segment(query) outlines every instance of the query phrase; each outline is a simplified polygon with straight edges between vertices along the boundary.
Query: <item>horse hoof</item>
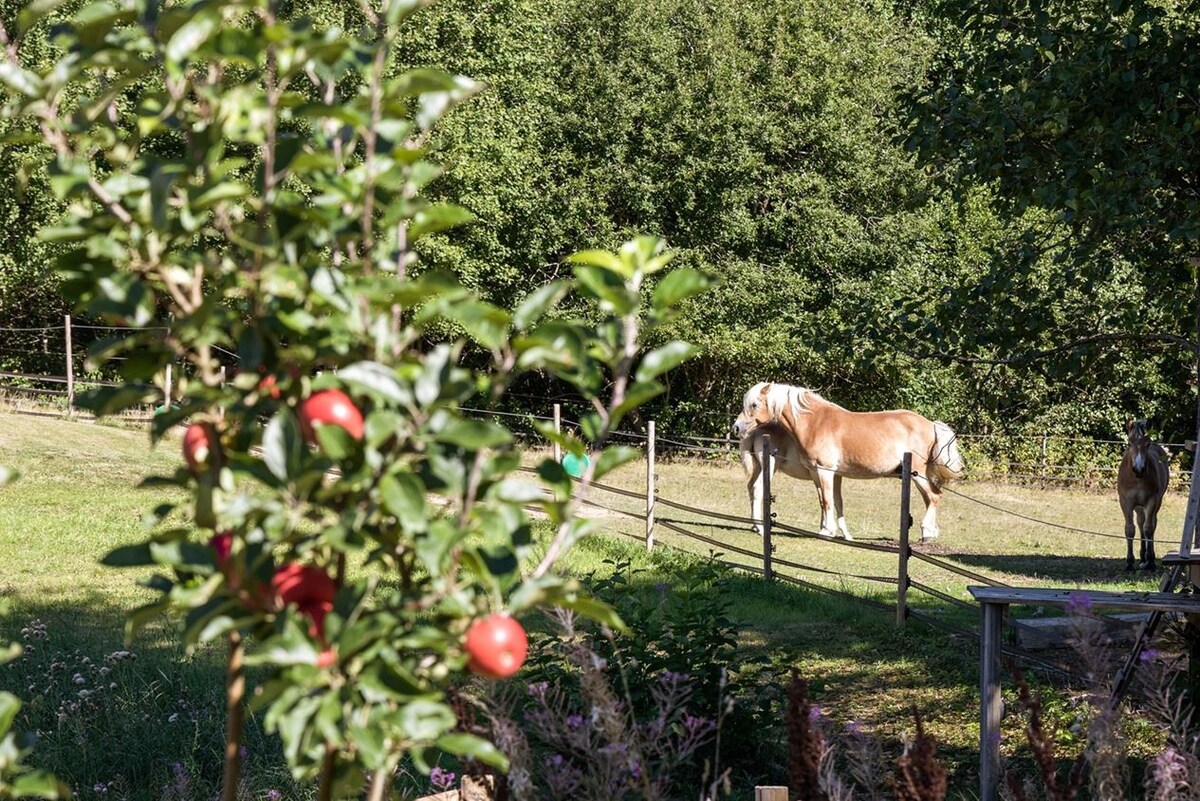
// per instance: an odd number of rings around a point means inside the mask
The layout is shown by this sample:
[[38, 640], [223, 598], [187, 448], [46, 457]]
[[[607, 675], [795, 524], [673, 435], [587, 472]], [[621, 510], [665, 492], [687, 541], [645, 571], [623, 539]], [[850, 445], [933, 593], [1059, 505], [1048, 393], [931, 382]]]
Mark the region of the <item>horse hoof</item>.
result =
[[822, 529], [817, 533], [821, 538], [833, 540], [835, 536], [833, 532], [827, 529]]
[[1134, 567], [1133, 563], [1129, 562], [1124, 569], [1128, 572], [1133, 571]]
[[935, 532], [933, 533], [927, 533], [923, 532], [920, 538], [920, 542], [925, 542], [933, 540], [938, 538], [939, 534]]
[[848, 532], [844, 532], [843, 537], [845, 541], [852, 541], [855, 539]]
[[1155, 570], [1155, 567], [1154, 563], [1146, 563], [1144, 562], [1139, 564], [1139, 568], [1143, 570]]

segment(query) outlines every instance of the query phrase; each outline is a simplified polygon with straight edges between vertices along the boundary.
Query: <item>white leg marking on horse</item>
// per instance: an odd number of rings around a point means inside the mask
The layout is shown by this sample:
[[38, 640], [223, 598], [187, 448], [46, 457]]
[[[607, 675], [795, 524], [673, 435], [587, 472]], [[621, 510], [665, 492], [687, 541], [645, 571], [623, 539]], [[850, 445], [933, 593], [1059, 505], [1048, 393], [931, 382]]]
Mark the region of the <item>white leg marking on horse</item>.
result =
[[837, 526], [844, 539], [849, 541], [854, 539], [853, 538], [850, 533], [844, 516], [839, 516], [837, 520]]

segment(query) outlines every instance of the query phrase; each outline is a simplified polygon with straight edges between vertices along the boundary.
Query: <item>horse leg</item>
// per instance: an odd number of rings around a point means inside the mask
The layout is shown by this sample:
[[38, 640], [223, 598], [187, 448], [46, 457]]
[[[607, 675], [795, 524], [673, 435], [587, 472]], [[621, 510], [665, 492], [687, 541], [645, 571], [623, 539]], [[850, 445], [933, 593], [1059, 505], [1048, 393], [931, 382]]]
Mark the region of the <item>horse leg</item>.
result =
[[834, 475], [833, 485], [834, 501], [837, 519], [837, 527], [846, 541], [854, 540], [848, 529], [844, 514], [842, 487], [842, 477], [839, 473]]
[[763, 483], [762, 470], [758, 459], [748, 450], [743, 450], [742, 455], [742, 463], [748, 478], [747, 488], [751, 505], [752, 533], [761, 534], [761, 527], [763, 504]]
[[1137, 523], [1141, 535], [1139, 568], [1146, 570], [1153, 569], [1155, 560], [1153, 545], [1153, 538], [1156, 525], [1157, 502], [1152, 500], [1137, 509]]
[[925, 475], [923, 471], [918, 472], [914, 464], [913, 483], [918, 490], [926, 507], [921, 526], [921, 541], [936, 539], [940, 533], [937, 525], [936, 514], [941, 496], [940, 490]]
[[1133, 540], [1135, 533], [1132, 504], [1123, 498], [1121, 500], [1121, 508], [1124, 516], [1125, 524], [1124, 530], [1127, 545], [1126, 570], [1131, 572], [1134, 568], [1133, 547]]
[[836, 477], [834, 471], [814, 466], [813, 473], [813, 479], [816, 486], [821, 510], [821, 526], [819, 530], [819, 536], [827, 538], [834, 538], [836, 529], [836, 521], [834, 516], [833, 491], [833, 484]]

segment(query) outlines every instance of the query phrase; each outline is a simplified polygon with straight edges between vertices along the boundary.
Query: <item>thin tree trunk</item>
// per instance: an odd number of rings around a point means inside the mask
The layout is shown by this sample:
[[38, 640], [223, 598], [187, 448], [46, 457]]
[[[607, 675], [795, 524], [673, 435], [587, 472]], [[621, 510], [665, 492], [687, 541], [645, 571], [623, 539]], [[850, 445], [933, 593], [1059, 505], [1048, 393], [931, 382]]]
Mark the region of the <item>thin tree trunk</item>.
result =
[[321, 770], [318, 794], [318, 801], [332, 801], [333, 795], [334, 772], [336, 761], [336, 749], [333, 744], [327, 742]]
[[245, 685], [244, 666], [244, 648], [240, 633], [235, 630], [228, 635], [230, 647], [227, 680], [227, 725], [223, 782], [221, 801], [236, 801], [238, 792], [241, 755], [241, 738], [243, 726]]

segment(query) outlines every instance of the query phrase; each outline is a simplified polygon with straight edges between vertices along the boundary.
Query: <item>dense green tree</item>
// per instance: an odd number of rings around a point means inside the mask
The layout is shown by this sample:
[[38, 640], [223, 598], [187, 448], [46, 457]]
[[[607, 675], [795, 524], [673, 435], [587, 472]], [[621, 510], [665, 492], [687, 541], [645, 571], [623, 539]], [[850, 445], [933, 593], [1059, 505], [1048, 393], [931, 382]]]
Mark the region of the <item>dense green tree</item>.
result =
[[[1014, 241], [974, 278], [949, 289], [958, 304], [944, 306], [938, 321], [966, 344], [963, 353], [993, 345], [997, 359], [1051, 372], [1056, 379], [1085, 374], [1091, 387], [1118, 376], [1117, 367], [1133, 370], [1112, 388], [1127, 396], [1118, 408], [1151, 408], [1179, 427], [1191, 416], [1182, 408], [1185, 364], [1194, 362], [1198, 315], [1194, 271], [1188, 263], [1200, 231], [1200, 200], [1194, 167], [1200, 157], [1200, 64], [1194, 56], [1200, 46], [1200, 4], [1170, 0], [1050, 0], [1046, 2], [945, 0], [931, 4], [933, 19], [943, 28], [943, 52], [914, 96], [911, 143], [923, 159], [962, 188], [988, 184], [999, 206], [1014, 215], [1034, 207], [1048, 210]], [[1005, 320], [1007, 327], [980, 325], [979, 313]], [[966, 299], [985, 300], [963, 314]]]
[[[563, 257], [581, 244], [613, 248], [634, 231], [654, 232], [678, 247], [680, 262], [718, 277], [717, 290], [691, 303], [667, 335], [699, 342], [704, 353], [672, 376], [667, 395], [647, 411], [674, 431], [720, 432], [749, 384], [767, 377], [815, 386], [850, 407], [910, 406], [975, 431], [1027, 429], [1114, 436], [1131, 413], [1147, 416], [1178, 435], [1188, 419], [1187, 358], [1167, 340], [1189, 335], [1193, 313], [1186, 245], [1188, 122], [1171, 146], [1155, 146], [1153, 130], [1187, 111], [1184, 97], [1137, 109], [1182, 48], [1188, 24], [1182, 3], [1117, 4], [1116, 22], [1103, 19], [1108, 3], [1067, 4], [933, 3], [915, 9], [871, 0], [770, 0], [753, 4], [710, 4], [689, 0], [486, 0], [441, 0], [424, 9], [390, 58], [389, 74], [420, 65], [475, 76], [487, 87], [429, 141], [449, 169], [429, 185], [430, 196], [470, 208], [476, 222], [418, 243], [422, 263], [446, 269], [494, 303], [508, 307], [536, 283], [569, 274]], [[20, 166], [40, 145], [3, 148], [0, 166], [19, 179], [0, 184], [0, 322], [51, 321], [64, 307], [49, 269], [52, 253], [31, 231], [60, 212], [44, 176], [31, 170], [23, 195]], [[1111, 112], [1113, 132], [1127, 124], [1136, 135], [1092, 136], [1108, 105], [1089, 118], [1084, 99], [1105, 61], [1134, 58], [1134, 84], [1114, 99], [1130, 108]], [[354, 2], [281, 2], [280, 14], [306, 14], [321, 28], [359, 29], [364, 19]], [[530, 375], [516, 388], [539, 413], [565, 389]], [[1123, 38], [1141, 13], [1144, 43], [1125, 55], [1091, 56]], [[1068, 196], [1065, 182], [1084, 173], [1096, 152], [1104, 177], [1082, 195]], [[1023, 47], [1040, 47], [1038, 14], [1062, 17], [1045, 55], [1026, 59]], [[1120, 170], [1121, 144], [1164, 168]], [[1100, 197], [1114, 198], [1140, 212], [1092, 213]], [[1077, 77], [1078, 91], [1059, 94], [1051, 79], [1060, 70]], [[0, 12], [13, 31], [20, 2], [4, 0]], [[47, 58], [49, 43], [21, 47], [22, 58]], [[898, 142], [911, 129], [922, 165]], [[1173, 87], [1187, 86], [1189, 68], [1163, 78]], [[1137, 349], [1114, 333], [1142, 334]], [[1053, 140], [1051, 118], [1070, 121]], [[992, 94], [1009, 104], [984, 112]], [[1029, 110], [1012, 98], [1025, 85]], [[912, 92], [919, 112], [904, 119]]]

